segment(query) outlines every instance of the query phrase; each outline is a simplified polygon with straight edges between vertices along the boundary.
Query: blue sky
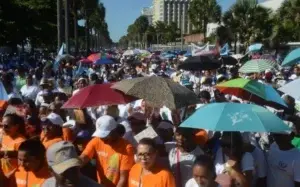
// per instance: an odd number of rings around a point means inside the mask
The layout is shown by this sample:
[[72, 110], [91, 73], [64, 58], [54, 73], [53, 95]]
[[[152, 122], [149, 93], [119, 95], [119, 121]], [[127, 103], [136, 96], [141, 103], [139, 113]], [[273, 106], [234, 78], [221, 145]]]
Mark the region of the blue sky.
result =
[[[111, 38], [113, 39], [113, 41], [117, 42], [121, 36], [125, 35], [127, 31], [127, 27], [135, 21], [135, 19], [141, 15], [141, 10], [143, 7], [147, 7], [152, 5], [152, 0], [101, 0], [101, 1], [104, 5], [106, 8], [106, 20], [108, 24], [109, 29]], [[219, 3], [222, 7], [223, 11], [229, 8], [235, 1], [236, 0], [218, 0]]]

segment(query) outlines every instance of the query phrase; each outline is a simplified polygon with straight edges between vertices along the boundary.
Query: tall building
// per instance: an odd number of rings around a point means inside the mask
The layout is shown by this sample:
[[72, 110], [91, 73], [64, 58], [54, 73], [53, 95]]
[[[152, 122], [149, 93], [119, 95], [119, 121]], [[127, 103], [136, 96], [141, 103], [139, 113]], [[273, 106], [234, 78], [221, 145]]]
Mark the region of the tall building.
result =
[[153, 21], [152, 19], [153, 24], [158, 21], [162, 21], [170, 25], [173, 21], [177, 24], [178, 28], [182, 29], [183, 33], [187, 34], [191, 33], [192, 29], [192, 25], [189, 20], [188, 14], [188, 10], [190, 6], [190, 2], [193, 0], [153, 0]]
[[144, 7], [141, 12], [142, 15], [147, 17], [150, 25], [152, 24], [153, 20], [153, 7], [152, 6], [150, 7]]

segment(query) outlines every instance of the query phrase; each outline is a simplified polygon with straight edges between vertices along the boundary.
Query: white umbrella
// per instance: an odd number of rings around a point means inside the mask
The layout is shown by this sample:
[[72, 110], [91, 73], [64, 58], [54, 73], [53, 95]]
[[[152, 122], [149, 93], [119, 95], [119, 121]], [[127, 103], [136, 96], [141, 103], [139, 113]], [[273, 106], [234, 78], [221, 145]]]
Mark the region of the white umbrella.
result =
[[123, 54], [123, 56], [132, 56], [140, 54], [140, 51], [137, 49], [133, 49], [135, 50], [126, 50]]

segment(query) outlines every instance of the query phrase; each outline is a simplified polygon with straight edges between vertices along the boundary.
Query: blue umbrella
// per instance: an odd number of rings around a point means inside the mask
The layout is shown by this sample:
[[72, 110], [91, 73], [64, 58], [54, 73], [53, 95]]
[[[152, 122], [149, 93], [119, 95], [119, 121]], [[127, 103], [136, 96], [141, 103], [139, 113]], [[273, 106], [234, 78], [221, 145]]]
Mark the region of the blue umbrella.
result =
[[300, 60], [300, 48], [298, 48], [292, 51], [287, 55], [282, 63], [282, 66], [290, 66], [295, 64], [299, 62]]
[[194, 128], [199, 129], [205, 129], [215, 131], [226, 131], [259, 132], [285, 132], [290, 131], [290, 128], [279, 118], [277, 116], [266, 109], [260, 106], [251, 104], [229, 103], [212, 103], [204, 106], [200, 108], [180, 125], [180, 127]]
[[97, 60], [96, 60], [94, 64], [99, 65], [110, 64], [114, 64], [118, 63], [115, 59], [111, 58], [101, 58]]
[[297, 79], [279, 88], [280, 91], [284, 92], [284, 93], [289, 95], [295, 99], [298, 100], [300, 100], [300, 79]]
[[257, 44], [253, 44], [248, 47], [248, 51], [251, 52], [260, 51], [262, 49], [263, 45], [264, 44], [258, 43]]

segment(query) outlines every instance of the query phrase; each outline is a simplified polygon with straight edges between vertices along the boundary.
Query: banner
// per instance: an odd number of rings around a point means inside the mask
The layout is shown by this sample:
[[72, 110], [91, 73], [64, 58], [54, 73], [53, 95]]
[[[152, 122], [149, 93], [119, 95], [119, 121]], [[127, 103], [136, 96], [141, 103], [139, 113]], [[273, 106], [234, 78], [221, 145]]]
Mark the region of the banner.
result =
[[198, 56], [198, 54], [205, 51], [209, 51], [209, 43], [208, 43], [205, 45], [201, 47], [198, 46], [192, 43], [191, 46], [192, 57], [193, 56]]

